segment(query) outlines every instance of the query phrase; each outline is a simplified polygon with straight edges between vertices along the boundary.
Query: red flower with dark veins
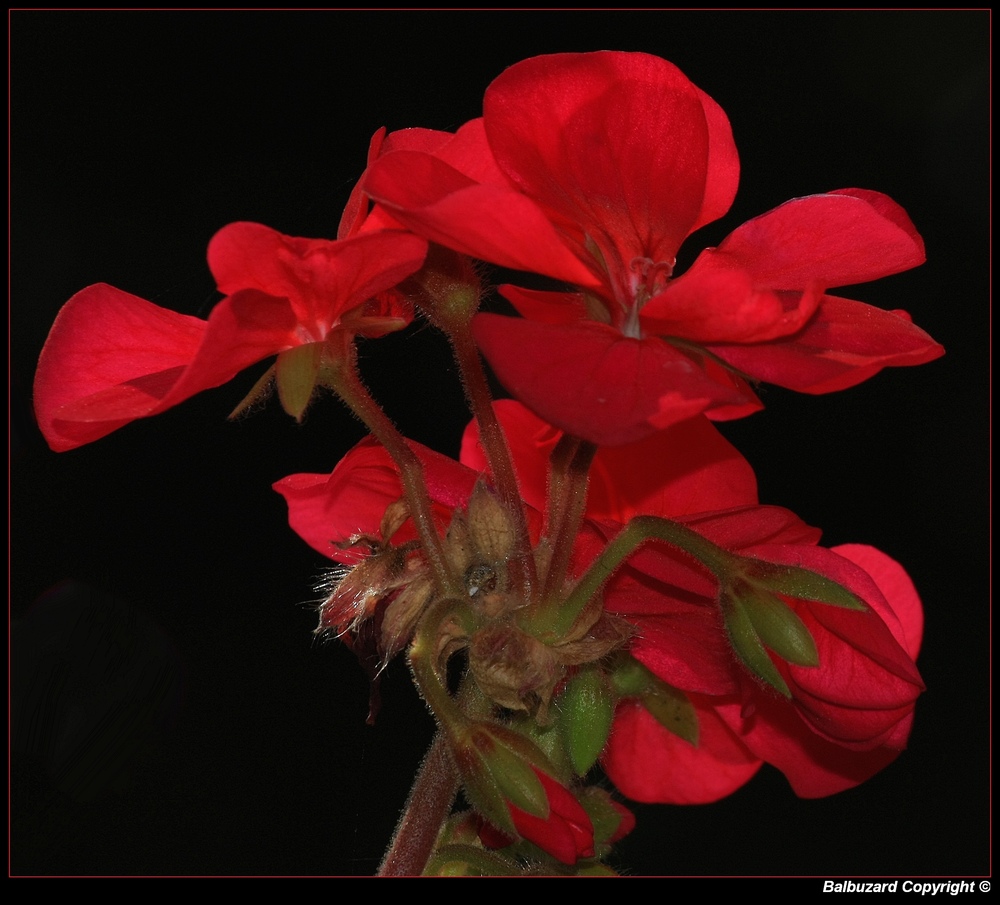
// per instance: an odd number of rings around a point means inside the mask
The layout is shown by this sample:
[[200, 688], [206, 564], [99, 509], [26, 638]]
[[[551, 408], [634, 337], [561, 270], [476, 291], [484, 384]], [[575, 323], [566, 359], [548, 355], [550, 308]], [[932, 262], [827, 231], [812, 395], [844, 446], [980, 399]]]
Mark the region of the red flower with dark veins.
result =
[[761, 407], [748, 381], [763, 380], [803, 392], [822, 393], [854, 385], [887, 366], [924, 364], [944, 351], [901, 311], [890, 312], [826, 294], [827, 289], [864, 282], [912, 268], [925, 260], [922, 240], [902, 208], [878, 192], [851, 188], [795, 199], [741, 226], [716, 248], [705, 250], [685, 274], [674, 276], [677, 252], [687, 235], [726, 214], [735, 194], [740, 167], [729, 123], [721, 108], [666, 60], [639, 53], [601, 52], [533, 57], [509, 68], [487, 88], [483, 116], [434, 149], [386, 152], [369, 170], [364, 187], [392, 216], [429, 239], [500, 265], [550, 276], [579, 288], [569, 294], [502, 287], [522, 318], [480, 313], [473, 324], [477, 342], [505, 387], [532, 410], [561, 429], [599, 444], [625, 444], [703, 411], [716, 420], [740, 417]]

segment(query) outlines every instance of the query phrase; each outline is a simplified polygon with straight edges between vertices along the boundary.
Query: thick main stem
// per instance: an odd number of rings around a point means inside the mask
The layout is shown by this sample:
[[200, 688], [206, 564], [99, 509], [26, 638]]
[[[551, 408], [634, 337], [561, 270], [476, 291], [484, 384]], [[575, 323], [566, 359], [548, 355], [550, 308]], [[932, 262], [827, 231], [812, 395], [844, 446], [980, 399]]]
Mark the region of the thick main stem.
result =
[[422, 617], [408, 652], [408, 658], [416, 685], [441, 726], [419, 771], [391, 843], [377, 876], [411, 876], [421, 874], [431, 856], [441, 828], [448, 817], [460, 784], [458, 773], [450, 753], [449, 732], [453, 733], [466, 719], [465, 709], [475, 710], [481, 717], [489, 711], [490, 703], [466, 679], [459, 692], [460, 703], [451, 697], [438, 668], [436, 642], [441, 623], [449, 614], [461, 619], [461, 607], [456, 611], [456, 600], [443, 598], [435, 602]]
[[435, 842], [442, 826], [449, 814], [459, 787], [458, 776], [451, 758], [447, 740], [443, 732], [438, 731], [418, 773], [390, 845], [376, 875], [382, 877], [420, 876], [433, 852]]

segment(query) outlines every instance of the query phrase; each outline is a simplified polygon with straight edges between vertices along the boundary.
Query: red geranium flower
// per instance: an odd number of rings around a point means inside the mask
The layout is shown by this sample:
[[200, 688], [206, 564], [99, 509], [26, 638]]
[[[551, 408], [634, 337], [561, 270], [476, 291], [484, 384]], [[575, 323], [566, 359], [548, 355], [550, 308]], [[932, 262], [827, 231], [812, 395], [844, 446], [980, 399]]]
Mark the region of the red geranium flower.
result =
[[[234, 223], [223, 228], [209, 243], [208, 262], [220, 291], [226, 295], [205, 320], [171, 311], [106, 284], [95, 284], [77, 293], [61, 308], [43, 349], [35, 376], [34, 401], [38, 425], [52, 449], [62, 452], [93, 441], [138, 418], [155, 415], [202, 391], [221, 385], [255, 362], [277, 355], [273, 371], [284, 408], [299, 418], [310, 398], [324, 355], [343, 355], [343, 345], [357, 335], [372, 337], [402, 328], [412, 320], [412, 308], [397, 294], [387, 292], [421, 267], [428, 243], [383, 217], [369, 217], [367, 202], [356, 188], [344, 212], [336, 241], [290, 237], [257, 223]], [[383, 129], [372, 138], [369, 162], [378, 155], [385, 134]]]
[[512, 66], [489, 85], [482, 116], [432, 151], [401, 150], [386, 154], [368, 171], [365, 188], [401, 222], [436, 242], [501, 265], [543, 274], [580, 286], [576, 294], [542, 293], [507, 287], [503, 291], [524, 318], [479, 314], [474, 325], [478, 343], [504, 385], [533, 411], [563, 430], [600, 444], [626, 443], [705, 410], [716, 420], [742, 416], [760, 407], [746, 377], [816, 394], [848, 387], [891, 365], [921, 364], [943, 354], [940, 347], [905, 315], [826, 295], [826, 289], [872, 280], [916, 266], [924, 260], [923, 242], [903, 210], [884, 195], [855, 188], [795, 199], [737, 229], [718, 248], [706, 250], [683, 276], [672, 279], [678, 248], [690, 233], [726, 213], [736, 192], [739, 164], [728, 120], [717, 104], [667, 61], [640, 53], [599, 52], [535, 57]]

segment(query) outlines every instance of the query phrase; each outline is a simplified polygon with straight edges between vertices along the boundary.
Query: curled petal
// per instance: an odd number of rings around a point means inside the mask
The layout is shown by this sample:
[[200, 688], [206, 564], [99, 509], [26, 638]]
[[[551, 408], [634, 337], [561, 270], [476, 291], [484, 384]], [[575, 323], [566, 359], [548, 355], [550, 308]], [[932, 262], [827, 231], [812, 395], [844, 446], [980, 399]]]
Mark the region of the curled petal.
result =
[[676, 337], [706, 344], [727, 342], [754, 343], [765, 342], [797, 332], [806, 324], [819, 305], [821, 293], [815, 284], [803, 292], [777, 292], [759, 287], [748, 273], [735, 268], [712, 266], [714, 260], [703, 254], [683, 277], [672, 282], [643, 308], [640, 317], [644, 333]]
[[595, 285], [598, 281], [586, 266], [574, 255], [535, 202], [510, 188], [478, 182], [431, 154], [402, 150], [385, 155], [370, 168], [365, 181], [366, 191], [397, 220], [426, 238], [465, 254], [503, 266], [535, 272], [582, 285]]
[[923, 241], [903, 209], [881, 193], [855, 189], [845, 190], [796, 198], [747, 222], [730, 234], [710, 255], [728, 259], [748, 272], [759, 286], [777, 290], [803, 290], [816, 283], [826, 289], [866, 282], [919, 266], [925, 259]]
[[880, 613], [898, 643], [914, 661], [920, 650], [923, 635], [924, 621], [923, 608], [912, 580], [900, 564], [882, 552], [870, 546], [858, 544], [846, 544], [833, 547], [832, 552], [853, 562], [872, 578], [891, 609], [892, 618], [885, 612]]
[[[790, 706], [769, 696], [760, 696], [748, 721], [742, 716], [740, 704], [723, 704], [716, 710], [754, 754], [782, 771], [798, 796], [804, 798], [825, 797], [857, 786], [888, 766], [901, 753], [899, 748], [883, 746], [868, 750], [854, 750], [835, 743], [805, 729], [799, 717]], [[912, 721], [912, 713], [903, 726], [907, 732]]]
[[[861, 611], [806, 601], [795, 601], [792, 605], [815, 641], [820, 666], [811, 669], [789, 665], [785, 673], [792, 695], [794, 706], [814, 732], [841, 745], [866, 751], [899, 740], [899, 724], [908, 718], [924, 685], [912, 658], [896, 638], [906, 634], [893, 608], [871, 576], [844, 556], [820, 547], [764, 547], [748, 548], [747, 553], [770, 562], [780, 562], [805, 568], [836, 581], [868, 604], [869, 609]], [[897, 581], [888, 590], [901, 597], [899, 606], [911, 623], [919, 602], [911, 586], [907, 588]], [[861, 558], [872, 559], [885, 556], [873, 551]], [[893, 573], [886, 563], [882, 573]]]
[[887, 311], [859, 302], [827, 295], [823, 297], [815, 315], [800, 332], [762, 345], [710, 345], [710, 350], [731, 365], [754, 378], [802, 392], [820, 394], [848, 388], [866, 380], [886, 367], [920, 365], [944, 355], [944, 349], [922, 330], [914, 325], [906, 311]]

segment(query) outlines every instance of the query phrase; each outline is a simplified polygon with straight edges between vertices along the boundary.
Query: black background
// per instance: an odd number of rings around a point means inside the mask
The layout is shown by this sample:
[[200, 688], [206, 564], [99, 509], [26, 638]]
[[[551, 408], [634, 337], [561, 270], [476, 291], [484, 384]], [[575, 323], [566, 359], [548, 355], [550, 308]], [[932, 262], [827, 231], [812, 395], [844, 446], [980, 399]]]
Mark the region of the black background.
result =
[[[547, 11], [57, 12], [11, 11], [11, 358], [12, 362], [11, 551], [13, 658], [12, 874], [362, 875], [374, 872], [433, 726], [401, 662], [388, 669], [379, 723], [366, 728], [367, 680], [345, 648], [313, 643], [312, 586], [324, 563], [287, 528], [285, 506], [269, 484], [293, 471], [327, 472], [364, 431], [333, 399], [320, 401], [299, 428], [276, 405], [234, 424], [224, 419], [263, 369], [69, 454], [50, 453], [31, 420], [30, 385], [39, 350], [58, 308], [78, 289], [101, 280], [175, 310], [205, 317], [218, 297], [203, 259], [208, 238], [228, 221], [257, 220], [291, 235], [332, 236], [375, 129], [417, 126], [452, 129], [480, 113], [482, 90], [503, 68], [527, 56], [558, 51], [641, 50], [667, 57], [721, 104], [731, 119], [742, 162], [741, 190], [729, 215], [690, 241], [682, 263], [747, 219], [795, 196], [853, 185], [887, 192], [907, 209], [928, 243], [926, 266], [843, 294], [888, 308], [903, 307], [948, 350], [945, 358], [920, 368], [891, 370], [846, 393], [811, 398], [765, 388], [766, 411], [724, 429], [758, 470], [762, 502], [787, 506], [825, 530], [825, 543], [871, 542], [907, 565], [925, 601], [927, 627], [920, 665], [926, 682], [908, 752], [870, 783], [827, 800], [799, 801], [770, 767], [724, 803], [688, 809], [638, 805], [638, 828], [621, 846], [619, 862], [629, 873], [665, 875], [989, 875], [989, 488], [988, 79], [990, 11], [918, 12]], [[453, 453], [467, 414], [440, 336], [425, 328], [362, 346], [364, 378], [408, 436]]]

